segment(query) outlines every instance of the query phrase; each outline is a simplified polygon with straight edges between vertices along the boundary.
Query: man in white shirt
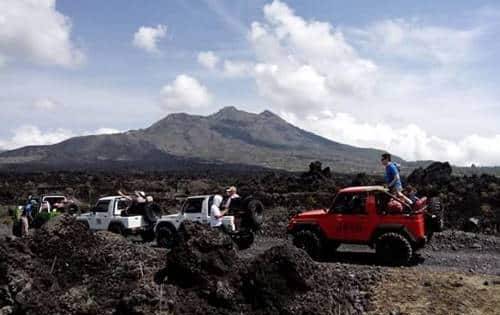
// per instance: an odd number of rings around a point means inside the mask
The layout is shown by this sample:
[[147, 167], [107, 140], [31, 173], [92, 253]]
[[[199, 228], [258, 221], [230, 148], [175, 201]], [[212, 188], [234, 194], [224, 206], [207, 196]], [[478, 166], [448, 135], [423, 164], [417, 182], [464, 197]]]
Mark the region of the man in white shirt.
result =
[[223, 198], [221, 195], [215, 195], [214, 198], [213, 203], [211, 207], [211, 212], [210, 223], [211, 227], [220, 228], [222, 228], [222, 218], [227, 212], [227, 210], [220, 210], [220, 206], [222, 202]]
[[228, 197], [224, 205], [224, 210], [228, 211], [232, 200], [236, 198], [240, 198], [240, 197], [237, 193], [237, 188], [234, 186], [232, 186], [225, 190]]

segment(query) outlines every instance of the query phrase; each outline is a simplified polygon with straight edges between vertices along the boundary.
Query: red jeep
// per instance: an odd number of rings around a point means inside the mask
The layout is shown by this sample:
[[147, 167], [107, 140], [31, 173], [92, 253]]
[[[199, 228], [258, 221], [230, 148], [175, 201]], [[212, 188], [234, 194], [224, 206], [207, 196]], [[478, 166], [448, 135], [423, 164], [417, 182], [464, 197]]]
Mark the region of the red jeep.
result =
[[442, 230], [443, 225], [442, 216], [442, 211], [438, 198], [433, 198], [429, 203], [426, 197], [421, 198], [412, 206], [400, 202], [397, 197], [389, 193], [387, 189], [381, 186], [363, 186], [346, 188], [339, 191], [334, 200], [333, 205], [330, 209], [313, 210], [301, 213], [291, 218], [288, 227], [288, 233], [292, 235], [294, 245], [307, 251], [310, 256], [315, 259], [320, 259], [334, 252], [342, 243], [365, 244], [375, 249], [382, 263], [396, 265], [407, 264], [412, 258], [415, 252], [426, 244], [432, 236], [433, 232]]

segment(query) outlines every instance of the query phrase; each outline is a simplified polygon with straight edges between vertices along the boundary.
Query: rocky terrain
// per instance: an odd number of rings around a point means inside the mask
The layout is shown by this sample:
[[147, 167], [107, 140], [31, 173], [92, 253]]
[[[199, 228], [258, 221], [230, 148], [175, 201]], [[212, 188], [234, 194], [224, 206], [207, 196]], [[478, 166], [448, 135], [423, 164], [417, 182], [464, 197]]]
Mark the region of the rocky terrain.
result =
[[[443, 199], [447, 231], [435, 234], [432, 243], [421, 251], [411, 266], [400, 268], [379, 267], [373, 250], [358, 246], [342, 246], [331, 260], [319, 263], [313, 261], [303, 252], [293, 247], [286, 238], [285, 229], [290, 216], [305, 209], [329, 206], [338, 188], [350, 185], [380, 184], [383, 178], [361, 174], [353, 176], [337, 174], [318, 163], [311, 163], [309, 172], [295, 173], [270, 171], [256, 172], [175, 172], [123, 174], [119, 173], [4, 173], [0, 185], [0, 200], [4, 209], [21, 202], [30, 194], [63, 192], [91, 205], [100, 196], [114, 193], [119, 189], [131, 190], [142, 189], [152, 194], [166, 212], [176, 211], [184, 195], [221, 192], [229, 185], [237, 185], [242, 195], [253, 194], [266, 204], [265, 220], [253, 246], [245, 251], [235, 251], [230, 239], [223, 234], [191, 224], [184, 227], [182, 241], [171, 252], [146, 244], [138, 244], [106, 232], [92, 233], [69, 217], [64, 216], [50, 222], [23, 240], [12, 237], [8, 226], [0, 224], [0, 314], [292, 314], [498, 314], [500, 279], [500, 239], [498, 235], [499, 179], [489, 176], [454, 177], [447, 163], [434, 164], [425, 169], [418, 169], [405, 179], [423, 194]], [[476, 233], [462, 231], [471, 217], [477, 218]]]
[[[345, 186], [384, 184], [383, 177], [364, 174], [350, 175], [336, 173], [329, 167], [325, 167], [319, 162], [312, 162], [307, 172], [299, 173], [258, 169], [251, 171], [243, 168], [238, 170], [211, 169], [184, 171], [126, 173], [122, 172], [79, 172], [1, 173], [0, 190], [0, 205], [6, 207], [24, 203], [28, 195], [38, 195], [46, 193], [65, 193], [87, 205], [82, 208], [87, 210], [99, 197], [113, 195], [120, 189], [125, 191], [142, 190], [150, 193], [162, 207], [166, 213], [176, 211], [185, 197], [189, 195], [223, 193], [227, 186], [236, 185], [241, 195], [253, 195], [262, 201], [268, 210], [266, 226], [283, 225], [291, 214], [311, 208], [326, 208], [330, 206], [337, 190]], [[488, 175], [454, 176], [450, 164], [436, 162], [425, 168], [418, 168], [404, 179], [404, 184], [410, 184], [417, 188], [419, 196], [439, 197], [445, 209], [445, 224], [447, 228], [492, 234], [500, 234], [500, 178]], [[271, 233], [281, 233], [279, 229], [272, 229]]]

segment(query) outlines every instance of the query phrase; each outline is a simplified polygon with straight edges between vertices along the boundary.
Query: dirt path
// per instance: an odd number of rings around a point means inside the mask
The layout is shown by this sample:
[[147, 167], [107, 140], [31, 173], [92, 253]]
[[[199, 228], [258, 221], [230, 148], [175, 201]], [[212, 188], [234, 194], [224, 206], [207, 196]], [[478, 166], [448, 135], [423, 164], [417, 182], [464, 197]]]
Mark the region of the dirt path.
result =
[[[440, 250], [429, 249], [419, 251], [417, 258], [409, 268], [416, 269], [429, 269], [437, 271], [447, 271], [451, 270], [465, 272], [473, 274], [479, 274], [500, 275], [500, 250], [486, 249], [488, 250], [464, 248], [465, 249], [451, 250], [446, 249]], [[377, 265], [375, 251], [365, 246], [349, 245], [342, 245], [337, 252], [339, 252], [331, 262], [335, 262], [358, 265]], [[249, 249], [241, 252], [240, 255], [245, 258], [250, 258], [263, 252], [268, 248], [285, 243], [287, 240], [279, 238], [261, 237], [257, 237], [253, 246]]]
[[427, 267], [414, 269], [404, 268], [391, 268], [379, 283], [375, 286], [371, 302], [373, 309], [367, 314], [403, 314], [408, 315], [425, 314], [444, 315], [467, 314], [471, 315], [480, 314], [500, 314], [500, 277], [487, 275], [471, 275], [454, 272], [437, 272]]

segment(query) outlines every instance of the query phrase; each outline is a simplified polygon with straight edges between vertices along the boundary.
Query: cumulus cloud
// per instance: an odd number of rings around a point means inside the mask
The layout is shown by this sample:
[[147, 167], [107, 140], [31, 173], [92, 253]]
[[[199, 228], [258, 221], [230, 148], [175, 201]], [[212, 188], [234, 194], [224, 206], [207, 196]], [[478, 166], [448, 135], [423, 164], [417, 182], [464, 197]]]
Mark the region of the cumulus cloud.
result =
[[167, 26], [159, 24], [155, 27], [150, 27], [142, 26], [138, 29], [134, 35], [133, 40], [133, 45], [150, 53], [158, 53], [159, 51], [157, 45], [160, 39], [164, 38], [167, 33]]
[[311, 115], [301, 121], [294, 117], [289, 117], [290, 120], [294, 121], [300, 126], [305, 126], [309, 129], [326, 137], [341, 142], [363, 147], [373, 147], [395, 153], [404, 157], [410, 157], [415, 160], [436, 160], [451, 161], [458, 165], [470, 166], [473, 162], [480, 165], [498, 165], [500, 154], [500, 135], [495, 135], [491, 137], [487, 137], [476, 135], [467, 136], [461, 139], [454, 141], [430, 135], [419, 126], [412, 124], [397, 128], [385, 123], [368, 123], [360, 121], [348, 113], [333, 113], [326, 111], [315, 116]]
[[274, 1], [264, 7], [265, 23], [253, 22], [248, 37], [256, 54], [255, 78], [260, 94], [272, 101], [274, 105], [295, 112], [304, 112], [327, 109], [338, 101], [338, 97], [351, 96], [361, 96], [369, 92], [373, 87], [374, 76], [377, 72], [377, 66], [371, 61], [363, 58], [349, 45], [340, 31], [335, 29], [328, 23], [316, 21], [306, 21], [285, 4], [279, 1]]
[[[499, 135], [487, 136], [475, 134], [463, 124], [463, 119], [469, 119], [473, 107], [476, 120], [489, 119], [479, 109], [478, 104], [491, 107], [494, 99], [483, 90], [471, 88], [464, 81], [460, 66], [476, 57], [475, 42], [481, 35], [481, 27], [467, 30], [425, 25], [415, 20], [396, 19], [380, 21], [364, 28], [352, 29], [335, 28], [329, 23], [313, 20], [307, 20], [298, 15], [286, 4], [277, 0], [263, 7], [264, 20], [252, 23], [247, 37], [255, 55], [255, 60], [241, 61], [235, 66], [228, 61], [224, 62], [226, 70], [233, 68], [236, 74], [244, 73], [254, 78], [258, 92], [270, 107], [291, 122], [305, 129], [310, 130], [333, 140], [359, 146], [384, 149], [410, 160], [430, 159], [447, 160], [459, 165], [467, 165], [474, 162], [485, 165], [498, 164], [500, 160], [500, 151], [485, 149], [492, 146], [499, 147]], [[419, 66], [414, 68], [409, 67], [409, 62], [416, 62]], [[429, 120], [429, 113], [436, 118]], [[435, 64], [441, 65], [436, 70]]]
[[18, 0], [14, 1], [0, 1], [0, 65], [4, 62], [17, 59], [43, 65], [56, 65], [66, 67], [73, 67], [79, 65], [84, 62], [85, 58], [83, 52], [71, 41], [71, 29], [72, 27], [70, 19], [56, 10], [56, 0], [50, 0], [36, 1], [34, 0]]
[[160, 107], [167, 112], [189, 112], [199, 110], [205, 108], [212, 102], [212, 96], [205, 86], [204, 86], [194, 78], [184, 74], [181, 74], [176, 77], [174, 81], [164, 86], [161, 91]]
[[198, 63], [207, 68], [212, 70], [215, 69], [219, 60], [219, 56], [218, 58], [212, 51], [206, 51], [204, 52], [200, 52], [197, 57], [197, 59]]
[[110, 128], [100, 128], [94, 131], [84, 131], [77, 133], [68, 129], [61, 128], [45, 131], [40, 130], [39, 127], [32, 125], [23, 125], [13, 131], [13, 135], [10, 139], [2, 140], [0, 138], [0, 150], [10, 150], [26, 146], [37, 145], [49, 145], [61, 142], [70, 138], [78, 136], [91, 135], [110, 134], [119, 133], [119, 130]]
[[33, 104], [33, 108], [37, 110], [49, 111], [53, 111], [59, 107], [61, 106], [59, 102], [50, 98], [40, 98], [42, 99], [37, 99]]

